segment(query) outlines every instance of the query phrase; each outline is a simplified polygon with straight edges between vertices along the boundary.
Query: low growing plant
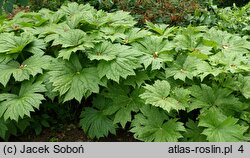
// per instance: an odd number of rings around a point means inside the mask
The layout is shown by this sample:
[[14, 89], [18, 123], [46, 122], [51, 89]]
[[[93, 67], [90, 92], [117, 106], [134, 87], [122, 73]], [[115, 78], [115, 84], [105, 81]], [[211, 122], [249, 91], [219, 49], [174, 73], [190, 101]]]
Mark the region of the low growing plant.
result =
[[[95, 9], [89, 5], [85, 5], [74, 3], [62, 6], [58, 11], [51, 11], [47, 9], [43, 9], [38, 12], [19, 13], [11, 20], [5, 20], [0, 27], [0, 128], [0, 136], [3, 138], [14, 133], [11, 126], [19, 126], [23, 120], [30, 117], [32, 113], [47, 102], [53, 102], [66, 105], [72, 101], [77, 101], [83, 107], [80, 117], [80, 126], [90, 138], [100, 138], [115, 133], [118, 128], [129, 129], [137, 140], [145, 141], [248, 141], [250, 117], [250, 42], [244, 37], [214, 28], [200, 27], [169, 27], [163, 24], [159, 25], [148, 22], [145, 28], [138, 28], [134, 26], [136, 22], [127, 12], [121, 11], [110, 13]], [[91, 106], [84, 104], [86, 99], [92, 100]]]

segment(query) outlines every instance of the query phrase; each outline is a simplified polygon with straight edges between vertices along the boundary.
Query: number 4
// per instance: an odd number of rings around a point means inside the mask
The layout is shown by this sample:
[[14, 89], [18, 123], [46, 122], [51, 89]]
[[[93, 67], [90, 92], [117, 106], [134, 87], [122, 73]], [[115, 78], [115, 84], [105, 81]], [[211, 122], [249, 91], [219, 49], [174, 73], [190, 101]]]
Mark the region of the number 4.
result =
[[238, 150], [239, 151], [242, 153], [244, 152], [243, 145], [241, 145]]

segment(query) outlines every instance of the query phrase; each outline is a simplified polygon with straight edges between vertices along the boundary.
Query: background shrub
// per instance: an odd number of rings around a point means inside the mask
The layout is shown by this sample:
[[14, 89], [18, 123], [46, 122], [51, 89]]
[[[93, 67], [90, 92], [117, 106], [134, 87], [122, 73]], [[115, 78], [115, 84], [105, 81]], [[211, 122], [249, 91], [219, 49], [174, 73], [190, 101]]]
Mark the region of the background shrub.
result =
[[[172, 25], [177, 25], [188, 24], [189, 22], [186, 15], [192, 14], [203, 9], [210, 4], [218, 5], [219, 7], [232, 6], [234, 2], [238, 6], [242, 6], [248, 2], [248, 0], [208, 0], [204, 1], [200, 0], [0, 0], [0, 15], [3, 11], [8, 14], [11, 13], [10, 17], [21, 11], [27, 11], [32, 10], [34, 11], [39, 10], [42, 8], [47, 8], [54, 11], [58, 8], [63, 4], [69, 2], [77, 2], [83, 4], [89, 3], [97, 9], [101, 9], [106, 11], [111, 12], [118, 10], [122, 10], [129, 11], [139, 21], [139, 25], [141, 25], [148, 21], [160, 23], [168, 23]], [[29, 8], [24, 7], [29, 5]]]

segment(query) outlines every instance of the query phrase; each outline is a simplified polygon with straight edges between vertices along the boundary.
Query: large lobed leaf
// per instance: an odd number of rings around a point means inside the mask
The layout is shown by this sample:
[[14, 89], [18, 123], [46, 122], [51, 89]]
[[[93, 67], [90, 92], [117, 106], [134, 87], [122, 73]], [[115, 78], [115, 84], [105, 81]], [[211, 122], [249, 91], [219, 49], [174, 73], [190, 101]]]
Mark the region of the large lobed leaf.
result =
[[177, 121], [177, 119], [168, 119], [167, 115], [161, 110], [155, 107], [153, 107], [148, 105], [143, 107], [142, 106], [141, 111], [142, 113], [135, 115], [135, 119], [133, 120], [131, 125], [132, 129], [130, 131], [134, 133], [134, 137], [139, 140], [144, 141], [151, 142], [149, 141], [162, 142], [173, 142], [178, 141], [178, 139], [183, 137], [181, 133], [185, 131], [185, 126], [184, 128], [183, 123]]
[[34, 109], [38, 109], [40, 104], [41, 104], [41, 101], [45, 99], [41, 92], [45, 92], [46, 90], [45, 86], [39, 82], [32, 83], [32, 81], [26, 81], [21, 84], [21, 88], [18, 95], [17, 94], [5, 93], [0, 94], [0, 117], [2, 117], [3, 116], [5, 120], [9, 119], [13, 120], [18, 121], [19, 117], [23, 118], [25, 116], [30, 116], [30, 112], [34, 112]]
[[143, 87], [147, 90], [139, 96], [143, 99], [144, 99], [146, 104], [150, 104], [157, 107], [160, 107], [165, 110], [169, 112], [174, 109], [174, 110], [178, 110], [186, 108], [176, 100], [168, 95], [170, 95], [170, 89], [171, 89], [170, 85], [167, 81], [163, 80], [163, 81], [158, 80], [152, 85], [147, 85]]
[[35, 55], [34, 55], [27, 59], [21, 64], [14, 60], [12, 60], [6, 63], [1, 63], [0, 61], [0, 72], [1, 70], [0, 83], [2, 83], [5, 87], [9, 81], [11, 76], [13, 75], [14, 79], [17, 81], [22, 81], [26, 80], [30, 78], [30, 75], [34, 77], [35, 76], [38, 74], [42, 74], [44, 69], [48, 69], [53, 58], [49, 56], [43, 55], [45, 56]]
[[247, 127], [237, 124], [238, 121], [239, 120], [232, 117], [227, 117], [221, 113], [218, 109], [214, 108], [210, 108], [205, 114], [200, 115], [199, 122], [199, 126], [206, 127], [202, 133], [203, 134], [207, 136], [207, 140], [209, 141], [216, 142], [227, 142], [238, 141], [242, 141], [245, 139], [243, 134], [247, 131], [248, 127]]
[[249, 57], [247, 55], [250, 51], [250, 42], [245, 39], [247, 38], [243, 38], [237, 35], [231, 34], [223, 31], [212, 29], [210, 29], [207, 33], [204, 38], [211, 41], [215, 41], [216, 44], [214, 48], [220, 51], [209, 58], [209, 60], [212, 65], [217, 67], [222, 66], [224, 70], [229, 71], [233, 73], [238, 72], [250, 71]]
[[201, 108], [201, 111], [205, 111], [209, 109], [211, 107], [217, 107], [219, 108], [229, 115], [232, 114], [234, 114], [234, 112], [239, 112], [243, 109], [241, 109], [243, 106], [241, 102], [238, 100], [240, 99], [231, 94], [232, 92], [233, 91], [226, 88], [212, 87], [210, 87], [204, 84], [203, 84], [200, 86], [194, 85], [190, 88], [189, 89], [191, 93], [191, 96], [195, 97], [193, 98], [192, 98], [190, 107], [189, 108], [190, 111], [194, 109]]
[[249, 53], [250, 45], [250, 44], [246, 39], [234, 34], [229, 33], [225, 31], [215, 30], [217, 29], [211, 28], [213, 29], [208, 30], [206, 34], [204, 34], [204, 38], [207, 40], [213, 41], [217, 44], [215, 44], [215, 48], [220, 49], [226, 56], [234, 54], [242, 54]]
[[144, 105], [143, 99], [139, 98], [139, 93], [140, 95], [141, 91], [140, 89], [136, 89], [130, 92], [128, 87], [126, 86], [121, 86], [116, 84], [112, 86], [110, 86], [107, 88], [108, 92], [106, 93], [105, 94], [106, 97], [111, 99], [113, 102], [106, 108], [105, 108], [104, 112], [109, 115], [114, 115], [114, 123], [120, 123], [123, 128], [125, 128], [125, 125], [132, 120], [132, 113], [134, 112], [138, 112], [140, 107]]
[[169, 67], [165, 69], [165, 73], [167, 78], [171, 76], [173, 76], [175, 80], [178, 79], [185, 81], [186, 78], [193, 79], [194, 76], [198, 75], [197, 70], [197, 65], [199, 62], [199, 60], [194, 58], [195, 57], [191, 57], [181, 56], [181, 55], [177, 57], [176, 61], [170, 64], [169, 63]]
[[93, 45], [90, 41], [90, 39], [89, 39], [84, 31], [77, 29], [70, 29], [59, 35], [53, 42], [52, 46], [57, 45], [61, 45], [62, 47], [62, 48], [59, 52], [59, 57], [63, 57], [63, 59], [69, 59], [71, 55], [72, 52], [80, 51], [84, 51], [86, 48], [90, 48], [94, 46]]
[[116, 134], [116, 130], [117, 126], [113, 121], [110, 116], [105, 113], [104, 110], [106, 107], [110, 106], [110, 104], [111, 102], [107, 99], [100, 95], [96, 96], [98, 97], [94, 97], [92, 104], [93, 104], [93, 107], [89, 108], [91, 107], [84, 108], [81, 114], [80, 119], [81, 117], [80, 124], [80, 125], [84, 131], [86, 133], [92, 138], [98, 138], [108, 136], [109, 133], [114, 134]]
[[166, 39], [162, 38], [164, 37], [153, 36], [149, 36], [151, 37], [147, 37], [140, 41], [132, 44], [134, 49], [139, 50], [142, 54], [143, 52], [143, 56], [141, 56], [141, 61], [145, 67], [146, 68], [151, 65], [151, 69], [154, 70], [162, 68], [166, 67], [164, 66], [165, 62], [169, 61], [173, 61], [173, 54], [169, 51], [172, 50], [174, 48], [174, 44]]
[[178, 55], [175, 61], [171, 63], [168, 63], [168, 67], [166, 68], [165, 69], [166, 78], [173, 76], [173, 77], [175, 80], [179, 79], [185, 82], [187, 78], [192, 80], [196, 77], [198, 77], [202, 80], [209, 75], [218, 76], [221, 72], [222, 74], [223, 70], [218, 68], [214, 69], [206, 62], [198, 58], [193, 56], [179, 55]]
[[180, 31], [179, 33], [174, 40], [177, 46], [177, 50], [184, 50], [189, 51], [192, 55], [197, 54], [195, 55], [206, 59], [208, 56], [209, 55], [213, 53], [209, 51], [213, 50], [212, 49], [212, 46], [208, 44], [205, 44], [203, 40], [203, 36], [204, 36], [202, 32], [206, 30], [206, 28], [202, 27], [194, 27], [188, 26], [190, 27], [180, 29]]
[[109, 132], [113, 134], [116, 134], [115, 125], [114, 125], [112, 120], [105, 115], [104, 115], [102, 111], [99, 111], [95, 109], [91, 108], [86, 108], [82, 113], [81, 115], [81, 119], [80, 124], [86, 134], [87, 132], [91, 139], [92, 138], [98, 138], [98, 139], [105, 136], [108, 136]]
[[83, 96], [87, 97], [89, 94], [94, 93], [98, 93], [99, 89], [100, 79], [97, 73], [96, 74], [97, 70], [95, 67], [83, 68], [82, 67], [77, 56], [72, 56], [69, 61], [59, 59], [52, 63], [51, 70], [49, 73], [50, 76], [49, 79], [52, 84], [54, 88], [53, 91], [58, 91], [60, 95], [64, 97], [64, 102], [70, 100], [74, 98], [80, 102]]
[[64, 13], [65, 14], [69, 16], [73, 16], [74, 14], [78, 14], [79, 12], [90, 11], [94, 9], [93, 7], [88, 4], [88, 5], [79, 4], [75, 2], [71, 3], [68, 3], [70, 4], [61, 7], [59, 11]]
[[116, 57], [118, 53], [117, 51], [118, 51], [117, 47], [121, 46], [120, 45], [116, 45], [109, 42], [104, 42], [102, 43], [96, 44], [94, 48], [89, 51], [88, 52], [88, 56], [90, 60], [101, 60], [110, 61], [116, 58]]
[[141, 53], [133, 49], [131, 49], [131, 47], [118, 44], [113, 44], [108, 42], [104, 42], [104, 43], [98, 45], [92, 50], [88, 52], [88, 55], [91, 60], [101, 60], [98, 65], [97, 67], [98, 73], [101, 78], [105, 76], [109, 79], [119, 82], [120, 78], [120, 77], [125, 78], [126, 78], [130, 75], [135, 75], [134, 69], [141, 67], [138, 57], [141, 56]]
[[125, 44], [130, 43], [136, 42], [143, 38], [147, 37], [148, 36], [152, 34], [149, 31], [138, 28], [134, 28], [132, 29], [127, 32], [126, 32], [124, 37], [122, 37], [123, 41]]
[[10, 33], [2, 33], [0, 36], [0, 53], [4, 53], [8, 54], [17, 53], [21, 52], [28, 44], [32, 42], [33, 38], [31, 35], [27, 34], [22, 34], [22, 36], [15, 36], [14, 34]]

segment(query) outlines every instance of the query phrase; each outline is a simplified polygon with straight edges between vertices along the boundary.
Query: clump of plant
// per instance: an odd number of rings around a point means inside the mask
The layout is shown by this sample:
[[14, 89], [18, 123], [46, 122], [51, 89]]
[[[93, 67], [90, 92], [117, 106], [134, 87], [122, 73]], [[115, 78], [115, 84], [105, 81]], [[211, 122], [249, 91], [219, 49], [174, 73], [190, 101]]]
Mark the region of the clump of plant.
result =
[[123, 1], [117, 0], [113, 0], [113, 4], [119, 9], [125, 10], [130, 12], [134, 15], [135, 15], [141, 24], [143, 24], [147, 21], [155, 22], [160, 23], [168, 23], [173, 25], [177, 24], [181, 24], [186, 21], [185, 20], [185, 16], [192, 13], [196, 10], [200, 10], [201, 6], [199, 2], [195, 0], [186, 0], [182, 1], [178, 0], [143, 0], [145, 1], [137, 0], [131, 1], [121, 0]]
[[[58, 11], [51, 11], [47, 9], [43, 9], [38, 12], [19, 13], [11, 20], [5, 20], [0, 26], [0, 128], [0, 136], [5, 139], [12, 134], [12, 126], [25, 130], [21, 123], [24, 119], [29, 119], [34, 112], [52, 101], [60, 108], [58, 104], [68, 105], [73, 101], [82, 106], [82, 111], [80, 116], [79, 125], [90, 138], [100, 138], [115, 133], [118, 128], [129, 129], [137, 140], [145, 141], [248, 141], [250, 117], [250, 62], [250, 42], [244, 37], [214, 28], [200, 27], [169, 27], [163, 24], [159, 25], [148, 22], [145, 28], [139, 28], [135, 27], [136, 22], [128, 12], [120, 11], [109, 13], [101, 10], [97, 10], [90, 6], [74, 3], [62, 6]], [[91, 100], [91, 104], [85, 104], [87, 100]]]
[[247, 3], [245, 6], [241, 7], [237, 7], [236, 5], [229, 7], [223, 8], [219, 8], [215, 5], [213, 5], [209, 6], [208, 10], [197, 10], [194, 14], [190, 16], [188, 21], [193, 25], [205, 25], [211, 27], [217, 27], [218, 29], [227, 31], [233, 33], [237, 33], [242, 35], [246, 35], [249, 34], [250, 29], [249, 24], [250, 26], [250, 18], [249, 20], [250, 12], [250, 3]]
[[[111, 12], [118, 10], [122, 10], [131, 12], [131, 14], [135, 16], [138, 21], [139, 19], [139, 24], [142, 25], [147, 21], [165, 23], [169, 23], [173, 25], [177, 24], [181, 24], [186, 22], [185, 18], [187, 14], [195, 13], [193, 12], [202, 8], [202, 3], [197, 0], [169, 0], [128, 0], [130, 1], [124, 0], [70, 0], [76, 2], [83, 4], [89, 3], [96, 8]], [[38, 10], [42, 8], [47, 8], [51, 10], [56, 10], [59, 6], [70, 1], [66, 0], [54, 0], [50, 1], [44, 0], [31, 0], [29, 4], [32, 11], [33, 10]]]

